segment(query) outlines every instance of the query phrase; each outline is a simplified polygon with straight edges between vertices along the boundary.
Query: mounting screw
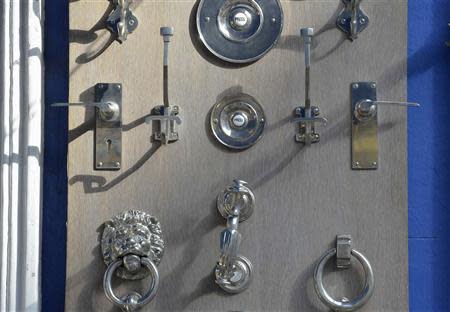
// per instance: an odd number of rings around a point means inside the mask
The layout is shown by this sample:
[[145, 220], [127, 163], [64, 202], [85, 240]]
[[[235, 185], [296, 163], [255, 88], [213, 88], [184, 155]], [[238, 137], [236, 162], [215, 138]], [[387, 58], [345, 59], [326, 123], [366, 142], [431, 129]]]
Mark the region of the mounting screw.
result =
[[271, 21], [273, 22], [271, 23], [276, 23], [277, 19], [274, 17], [272, 17]]
[[116, 167], [120, 167], [120, 162], [116, 162], [115, 165]]
[[360, 167], [360, 163], [357, 161], [355, 162], [354, 163], [355, 168], [356, 167]]
[[374, 83], [372, 83], [371, 86], [371, 88], [375, 89], [376, 88], [376, 84]]
[[208, 22], [210, 22], [210, 17], [205, 17], [205, 21]]
[[360, 21], [361, 24], [365, 24], [366, 23], [366, 19], [365, 18], [361, 18]]
[[353, 89], [358, 89], [359, 87], [359, 85], [357, 84], [353, 84]]
[[372, 164], [374, 168], [375, 167], [377, 166], [377, 162], [373, 162]]
[[98, 162], [98, 166], [101, 167], [103, 166], [103, 162]]
[[345, 25], [346, 21], [345, 17], [344, 19], [343, 17], [340, 22], [341, 22], [342, 25]]

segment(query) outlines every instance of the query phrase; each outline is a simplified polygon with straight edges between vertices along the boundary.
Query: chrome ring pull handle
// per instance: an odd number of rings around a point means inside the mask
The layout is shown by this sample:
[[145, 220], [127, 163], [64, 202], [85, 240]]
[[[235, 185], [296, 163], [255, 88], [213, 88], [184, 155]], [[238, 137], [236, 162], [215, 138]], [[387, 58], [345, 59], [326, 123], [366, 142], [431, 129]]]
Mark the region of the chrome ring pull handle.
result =
[[[149, 303], [156, 295], [159, 285], [159, 273], [157, 268], [162, 258], [164, 251], [164, 243], [160, 223], [156, 218], [144, 212], [136, 210], [130, 210], [120, 214], [105, 223], [101, 241], [101, 247], [104, 261], [108, 266], [103, 279], [103, 285], [106, 297], [117, 306], [124, 311], [135, 311]], [[136, 280], [145, 278], [150, 276], [151, 280], [150, 285], [146, 293], [142, 295], [136, 292], [132, 292], [120, 298], [114, 293], [112, 286], [112, 279], [114, 275], [125, 280]]]
[[221, 233], [220, 240], [220, 249], [221, 253], [217, 264], [215, 268], [215, 282], [225, 291], [232, 294], [240, 293], [248, 287], [251, 281], [253, 270], [251, 262], [246, 258], [238, 254], [242, 237], [238, 230], [238, 224], [249, 218], [253, 212], [255, 200], [253, 193], [247, 186], [246, 182], [239, 180], [235, 180], [234, 184], [219, 194], [217, 201], [219, 211], [223, 217], [227, 219], [227, 228]]
[[[315, 269], [314, 275], [315, 289], [317, 294], [321, 301], [333, 311], [354, 311], [362, 307], [369, 300], [373, 293], [374, 287], [374, 274], [370, 263], [366, 257], [361, 253], [351, 248], [351, 235], [339, 235], [337, 238], [337, 247], [327, 251], [320, 259]], [[350, 260], [352, 256], [361, 263], [365, 274], [365, 281], [364, 286], [360, 294], [355, 298], [351, 300], [344, 298], [340, 300], [337, 300], [330, 296], [326, 290], [323, 283], [323, 276], [324, 268], [329, 260], [335, 256], [337, 257], [337, 269], [345, 269], [351, 266]]]

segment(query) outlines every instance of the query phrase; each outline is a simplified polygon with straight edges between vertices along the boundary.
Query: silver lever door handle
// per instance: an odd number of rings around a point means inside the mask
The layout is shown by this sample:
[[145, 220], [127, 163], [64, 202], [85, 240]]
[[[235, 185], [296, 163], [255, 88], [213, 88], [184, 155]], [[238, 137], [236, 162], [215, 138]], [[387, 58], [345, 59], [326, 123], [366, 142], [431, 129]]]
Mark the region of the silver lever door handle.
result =
[[[164, 251], [164, 243], [160, 224], [156, 218], [144, 212], [136, 210], [130, 210], [120, 214], [105, 223], [101, 241], [101, 246], [104, 263], [108, 266], [104, 275], [103, 284], [106, 297], [124, 311], [135, 311], [149, 303], [156, 295], [159, 285], [159, 273], [157, 268], [162, 258]], [[124, 280], [136, 280], [151, 276], [151, 282], [148, 291], [142, 295], [136, 292], [132, 292], [120, 298], [114, 293], [112, 286], [112, 282], [113, 274]]]
[[251, 281], [253, 270], [251, 262], [246, 258], [238, 254], [242, 237], [238, 230], [238, 224], [250, 217], [253, 211], [255, 199], [251, 190], [247, 186], [247, 182], [240, 180], [235, 180], [233, 185], [230, 186], [225, 190], [219, 194], [217, 201], [219, 211], [223, 217], [227, 219], [227, 228], [221, 233], [220, 240], [220, 255], [219, 260], [215, 268], [215, 282], [225, 291], [229, 293], [239, 293], [245, 290], [249, 285]]
[[420, 103], [411, 102], [407, 102], [385, 101], [380, 101], [376, 100], [376, 101], [368, 99], [363, 99], [356, 103], [355, 108], [354, 114], [356, 118], [360, 121], [366, 121], [376, 117], [377, 111], [377, 105], [388, 105], [406, 107], [420, 107]]
[[108, 101], [110, 102], [88, 102], [84, 103], [80, 102], [76, 103], [55, 103], [50, 106], [55, 107], [69, 107], [73, 106], [88, 107], [94, 107], [98, 108], [100, 116], [104, 121], [115, 121], [119, 118], [120, 112], [120, 108], [118, 104], [112, 101]]

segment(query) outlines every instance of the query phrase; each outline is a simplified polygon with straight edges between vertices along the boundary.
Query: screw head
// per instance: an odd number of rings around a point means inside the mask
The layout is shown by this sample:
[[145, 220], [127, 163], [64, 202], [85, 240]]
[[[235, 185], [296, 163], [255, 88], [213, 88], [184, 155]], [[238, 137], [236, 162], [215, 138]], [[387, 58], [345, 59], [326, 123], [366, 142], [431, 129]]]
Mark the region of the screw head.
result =
[[355, 84], [357, 83], [353, 84], [353, 89], [358, 89], [359, 88], [359, 84]]
[[361, 24], [365, 24], [366, 23], [366, 19], [365, 18], [361, 18], [360, 21]]
[[271, 23], [276, 23], [277, 19], [274, 17], [272, 17], [271, 21], [273, 22]]
[[115, 165], [116, 167], [120, 167], [120, 162], [116, 162]]
[[376, 83], [372, 83], [371, 86], [371, 88], [375, 89], [376, 87]]
[[98, 165], [100, 167], [104, 166], [103, 165], [103, 162], [98, 162], [97, 166]]
[[104, 84], [98, 84], [98, 88], [101, 89], [105, 88], [104, 87]]
[[214, 120], [213, 118], [213, 123], [218, 123], [218, 119], [216, 117]]
[[210, 17], [205, 17], [205, 22], [210, 22]]
[[361, 166], [360, 165], [360, 164], [357, 160], [355, 163], [354, 161], [354, 166], [357, 167]]
[[340, 22], [341, 22], [342, 26], [343, 25], [346, 23], [346, 19], [344, 18], [342, 18]]
[[373, 162], [372, 164], [374, 168], [375, 167], [378, 165], [377, 162]]

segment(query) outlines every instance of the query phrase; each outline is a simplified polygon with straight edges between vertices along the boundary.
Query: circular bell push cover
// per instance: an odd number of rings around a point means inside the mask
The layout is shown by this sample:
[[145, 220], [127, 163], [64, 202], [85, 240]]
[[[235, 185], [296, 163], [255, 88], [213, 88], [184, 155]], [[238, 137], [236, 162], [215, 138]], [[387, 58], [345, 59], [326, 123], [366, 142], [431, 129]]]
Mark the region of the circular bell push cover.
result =
[[213, 0], [201, 0], [197, 13], [197, 28], [199, 33], [200, 39], [209, 51], [222, 60], [233, 63], [246, 63], [255, 61], [262, 57], [274, 47], [280, 37], [283, 25], [283, 14], [281, 5], [278, 0], [227, 0], [223, 1]]
[[210, 122], [212, 131], [217, 140], [224, 145], [232, 149], [242, 150], [254, 145], [262, 136], [265, 125], [265, 116], [262, 108], [254, 98], [246, 94], [242, 94], [237, 96], [226, 98], [217, 103], [212, 109]]

